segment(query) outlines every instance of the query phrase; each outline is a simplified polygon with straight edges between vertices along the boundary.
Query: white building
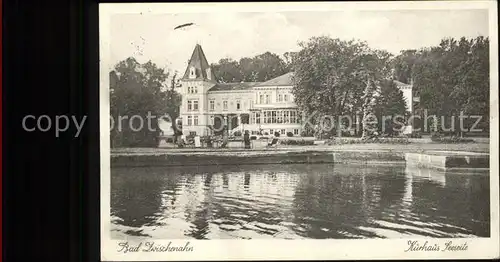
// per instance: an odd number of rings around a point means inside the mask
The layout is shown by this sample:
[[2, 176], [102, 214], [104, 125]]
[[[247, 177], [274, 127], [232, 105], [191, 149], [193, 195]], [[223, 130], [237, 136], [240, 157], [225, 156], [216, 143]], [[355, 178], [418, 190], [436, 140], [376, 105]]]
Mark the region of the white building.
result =
[[223, 131], [226, 122], [228, 132], [247, 130], [253, 133], [259, 132], [271, 134], [278, 131], [285, 136], [289, 131], [297, 137], [301, 132], [300, 115], [292, 93], [292, 72], [262, 83], [253, 82], [231, 83], [218, 83], [212, 71], [200, 45], [196, 45], [188, 65], [182, 78], [180, 91], [182, 98], [180, 113], [182, 120], [182, 130], [185, 135], [194, 134], [203, 136]]
[[[292, 82], [293, 72], [286, 74], [262, 83], [254, 82], [230, 83], [218, 83], [201, 47], [198, 43], [193, 52], [181, 81], [181, 86], [179, 91], [182, 96], [182, 101], [180, 111], [180, 116], [182, 120], [183, 135], [198, 135], [202, 136], [212, 134], [226, 130], [231, 133], [239, 131], [247, 130], [254, 134], [259, 132], [271, 134], [278, 131], [282, 136], [291, 133], [295, 136], [300, 136], [302, 129], [301, 121], [302, 117], [295, 102], [292, 92], [293, 83]], [[402, 89], [410, 111], [412, 100], [412, 86], [399, 82], [395, 83]]]

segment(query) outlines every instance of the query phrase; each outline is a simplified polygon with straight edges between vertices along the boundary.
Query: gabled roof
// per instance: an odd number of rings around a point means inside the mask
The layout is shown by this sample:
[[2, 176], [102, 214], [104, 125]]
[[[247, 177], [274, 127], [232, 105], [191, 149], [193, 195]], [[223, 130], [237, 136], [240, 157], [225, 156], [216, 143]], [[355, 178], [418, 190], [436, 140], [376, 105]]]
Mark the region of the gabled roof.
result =
[[244, 90], [249, 90], [253, 87], [260, 84], [259, 82], [243, 82], [239, 83], [218, 83], [209, 90], [210, 91], [225, 91]]
[[293, 85], [293, 78], [294, 72], [290, 72], [275, 78], [267, 81], [258, 85], [259, 86], [289, 86]]
[[211, 74], [210, 80], [208, 79], [207, 74], [207, 69], [211, 67], [210, 66], [202, 49], [200, 45], [196, 44], [183, 77], [182, 79], [188, 80], [189, 79], [190, 67], [194, 67], [196, 71], [196, 77], [191, 79], [198, 80], [206, 80], [215, 82], [216, 78], [214, 73], [211, 69], [210, 75]]

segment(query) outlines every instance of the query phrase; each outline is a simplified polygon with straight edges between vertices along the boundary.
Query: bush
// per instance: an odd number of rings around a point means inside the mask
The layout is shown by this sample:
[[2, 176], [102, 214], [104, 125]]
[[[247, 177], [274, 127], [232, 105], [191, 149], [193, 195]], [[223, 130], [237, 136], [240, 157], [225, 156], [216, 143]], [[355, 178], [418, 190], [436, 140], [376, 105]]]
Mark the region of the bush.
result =
[[413, 133], [406, 135], [405, 136], [409, 138], [422, 138], [422, 134], [419, 132], [413, 132]]
[[431, 136], [431, 140], [434, 142], [441, 143], [451, 143], [449, 144], [458, 143], [470, 143], [474, 142], [474, 140], [470, 138], [464, 138], [456, 136], [449, 137], [437, 136]]
[[314, 135], [314, 133], [312, 132], [302, 131], [301, 134], [302, 137], [313, 137]]
[[366, 144], [371, 143], [392, 144], [406, 144], [410, 143], [408, 139], [408, 138], [403, 137], [397, 138], [385, 137], [387, 138], [376, 138], [364, 139], [358, 138], [354, 139], [350, 138], [334, 138], [326, 141], [326, 144], [331, 145], [352, 144]]
[[438, 140], [444, 137], [441, 133], [440, 133], [435, 132], [431, 133], [431, 139], [432, 141], [437, 140]]
[[292, 132], [287, 132], [287, 136], [289, 137], [293, 137], [294, 136]]
[[298, 140], [289, 140], [285, 139], [280, 141], [280, 144], [285, 145], [314, 145], [314, 141], [312, 140], [306, 140], [302, 139]]

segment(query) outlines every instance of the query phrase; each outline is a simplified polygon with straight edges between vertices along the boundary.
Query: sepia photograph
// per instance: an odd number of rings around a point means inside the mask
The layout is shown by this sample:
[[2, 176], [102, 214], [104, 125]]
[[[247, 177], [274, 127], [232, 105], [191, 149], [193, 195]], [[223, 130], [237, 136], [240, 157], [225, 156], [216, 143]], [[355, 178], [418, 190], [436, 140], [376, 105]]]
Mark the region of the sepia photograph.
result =
[[240, 3], [100, 4], [101, 204], [101, 256], [104, 261], [322, 259], [499, 258], [498, 157], [498, 31], [496, 1], [420, 2], [382, 2]]

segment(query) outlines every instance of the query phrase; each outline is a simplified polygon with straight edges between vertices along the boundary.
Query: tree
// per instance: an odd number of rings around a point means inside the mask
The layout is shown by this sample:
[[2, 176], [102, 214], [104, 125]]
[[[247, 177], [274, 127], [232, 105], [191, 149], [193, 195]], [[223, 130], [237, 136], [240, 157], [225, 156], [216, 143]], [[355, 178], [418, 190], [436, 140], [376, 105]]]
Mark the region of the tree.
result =
[[224, 83], [233, 82], [263, 82], [282, 75], [290, 71], [288, 64], [281, 58], [277, 55], [270, 52], [266, 52], [252, 58], [244, 57], [237, 61], [227, 58], [219, 60], [219, 62], [211, 65], [219, 81]]
[[172, 123], [172, 129], [174, 133], [175, 138], [182, 133], [182, 131], [177, 124], [175, 120], [179, 117], [180, 111], [179, 113], [181, 102], [181, 95], [175, 91], [175, 87], [179, 84], [177, 77], [178, 72], [175, 72], [172, 77], [170, 83], [170, 87], [166, 89], [164, 93], [165, 93], [166, 113], [169, 116]]
[[375, 113], [375, 102], [374, 95], [378, 84], [388, 77], [388, 64], [391, 56], [387, 51], [375, 50], [368, 54], [362, 55], [360, 61], [360, 75], [365, 79], [366, 86], [363, 95], [363, 114], [362, 123], [363, 127], [362, 136], [364, 139], [372, 137], [374, 135], [374, 131], [378, 129], [378, 121], [374, 121]]
[[[457, 116], [462, 112], [466, 115], [481, 115], [484, 120], [481, 124], [483, 129], [488, 130], [489, 104], [489, 38], [479, 37], [470, 40], [463, 37], [461, 39], [447, 38], [442, 40], [438, 46], [418, 50], [415, 54], [415, 60], [411, 74], [414, 80], [415, 93], [419, 94], [422, 108], [428, 111], [428, 115], [436, 115], [439, 122], [443, 116], [444, 123], [437, 123], [437, 131], [441, 132], [444, 126], [452, 129], [455, 134], [460, 132], [459, 121], [452, 121], [452, 116]], [[474, 123], [468, 123], [469, 127]]]
[[[366, 43], [354, 40], [344, 41], [327, 37], [313, 37], [307, 42], [300, 42], [301, 50], [295, 54], [293, 66], [295, 73], [294, 79], [295, 84], [293, 90], [298, 106], [309, 116], [313, 123], [321, 125], [324, 118], [328, 116], [338, 120], [338, 116], [358, 114], [362, 108], [364, 121], [372, 110], [373, 95], [376, 88], [376, 82], [386, 76], [387, 66], [390, 56], [387, 52], [370, 49]], [[327, 126], [330, 131], [336, 131], [340, 135], [340, 121], [334, 121], [336, 126]]]
[[[275, 54], [270, 52], [266, 52], [253, 58], [249, 68], [242, 72], [243, 75], [246, 76], [250, 73], [250, 75], [254, 75], [249, 78], [245, 78], [245, 81], [262, 82], [267, 81], [274, 78], [282, 75], [289, 72], [285, 63], [279, 56]], [[242, 61], [240, 60], [240, 66]]]
[[411, 80], [413, 68], [418, 58], [417, 50], [412, 49], [410, 50], [405, 50], [401, 51], [399, 55], [392, 59], [391, 64], [392, 68], [394, 69], [393, 74], [394, 79], [404, 83], [411, 83]]
[[174, 108], [180, 105], [174, 90], [164, 90], [164, 84], [168, 77], [168, 73], [150, 61], [143, 64], [139, 63], [132, 57], [118, 63], [110, 74], [110, 112], [114, 121], [114, 125], [111, 134], [112, 146], [157, 146], [157, 139], [160, 130], [158, 126], [157, 117], [166, 114]]
[[211, 65], [211, 66], [214, 71], [214, 73], [217, 77], [219, 82], [224, 83], [237, 82], [241, 82], [243, 79], [241, 72], [239, 63], [229, 58], [226, 58], [219, 60], [219, 62]]
[[[478, 37], [469, 41], [469, 47], [467, 51], [467, 56], [463, 57], [463, 61], [460, 68], [460, 77], [457, 85], [453, 89], [450, 96], [455, 100], [458, 105], [458, 108], [466, 115], [470, 116], [474, 115], [478, 116], [482, 116], [483, 119], [476, 128], [489, 131], [489, 80], [490, 82], [489, 74], [490, 70], [489, 65], [489, 38]], [[474, 124], [475, 120], [469, 118], [465, 126], [470, 127]]]
[[285, 52], [283, 55], [283, 60], [286, 66], [287, 71], [293, 71], [293, 66], [295, 59], [295, 58], [297, 54], [296, 52]]
[[[405, 119], [400, 118], [405, 117], [407, 110], [407, 106], [404, 97], [403, 93], [392, 80], [384, 80], [380, 82], [380, 89], [377, 96], [375, 100], [374, 111], [376, 116], [379, 121], [383, 121], [378, 128], [379, 132], [393, 136], [395, 130], [402, 130], [403, 126], [394, 126], [393, 124], [396, 120], [400, 122]], [[394, 118], [398, 117], [398, 119]]]

